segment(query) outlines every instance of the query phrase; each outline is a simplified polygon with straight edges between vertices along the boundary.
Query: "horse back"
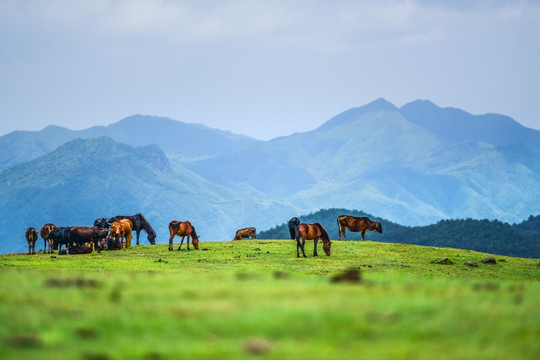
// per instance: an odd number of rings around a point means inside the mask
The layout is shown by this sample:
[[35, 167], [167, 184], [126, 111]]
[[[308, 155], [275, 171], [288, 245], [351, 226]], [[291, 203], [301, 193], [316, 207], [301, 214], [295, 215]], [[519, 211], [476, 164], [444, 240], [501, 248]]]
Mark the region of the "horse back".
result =
[[362, 231], [362, 230], [374, 228], [376, 223], [372, 221], [366, 217], [358, 217], [343, 215], [338, 217], [338, 223], [343, 227], [355, 232]]
[[319, 228], [313, 224], [301, 223], [296, 228], [296, 238], [300, 237], [303, 239], [309, 240], [314, 239], [319, 237]]
[[174, 235], [183, 236], [191, 234], [192, 228], [191, 223], [188, 221], [180, 222], [182, 221], [171, 221], [169, 224], [169, 228], [171, 235]]

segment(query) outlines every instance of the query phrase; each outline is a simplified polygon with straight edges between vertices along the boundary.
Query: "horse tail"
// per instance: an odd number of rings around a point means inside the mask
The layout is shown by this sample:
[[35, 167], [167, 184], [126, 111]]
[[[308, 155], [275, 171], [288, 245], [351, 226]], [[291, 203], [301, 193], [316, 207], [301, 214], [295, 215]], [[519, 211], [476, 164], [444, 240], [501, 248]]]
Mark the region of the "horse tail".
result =
[[172, 237], [174, 233], [175, 235], [178, 230], [178, 226], [179, 228], [180, 221], [179, 221], [174, 220], [170, 222], [168, 227]]
[[341, 215], [337, 217], [338, 229], [338, 236], [339, 240], [341, 240], [341, 236], [342, 234], [345, 239], [345, 230], [347, 229], [347, 225], [342, 222], [347, 215]]

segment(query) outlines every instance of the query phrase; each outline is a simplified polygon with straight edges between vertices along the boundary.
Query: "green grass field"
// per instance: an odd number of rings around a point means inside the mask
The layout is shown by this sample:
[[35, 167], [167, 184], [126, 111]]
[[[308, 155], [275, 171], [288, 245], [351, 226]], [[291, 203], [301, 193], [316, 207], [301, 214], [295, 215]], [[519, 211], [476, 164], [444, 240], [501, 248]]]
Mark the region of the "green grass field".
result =
[[[312, 258], [312, 241], [306, 247], [307, 259], [297, 257], [294, 241], [247, 240], [234, 242], [203, 242], [197, 251], [167, 251], [167, 245], [135, 246], [125, 250], [84, 255], [18, 254], [0, 256], [0, 359], [228, 359], [251, 358], [276, 359], [540, 359], [540, 267], [537, 260], [497, 256], [497, 265], [487, 265], [479, 262], [488, 255], [471, 251], [371, 242], [333, 242], [331, 257], [325, 256], [319, 243], [319, 258]], [[340, 282], [331, 280], [348, 269], [360, 270], [360, 282]], [[446, 266], [431, 262], [446, 256], [455, 263]], [[464, 266], [464, 261], [476, 261], [479, 267]]]

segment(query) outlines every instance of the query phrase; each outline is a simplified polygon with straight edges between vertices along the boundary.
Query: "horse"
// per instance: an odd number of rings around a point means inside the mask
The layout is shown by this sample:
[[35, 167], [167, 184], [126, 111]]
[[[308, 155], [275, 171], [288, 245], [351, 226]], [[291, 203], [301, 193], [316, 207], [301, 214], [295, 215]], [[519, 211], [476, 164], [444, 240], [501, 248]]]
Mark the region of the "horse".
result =
[[295, 238], [296, 227], [300, 224], [300, 220], [296, 217], [292, 217], [288, 222], [288, 226], [290, 234], [292, 240], [296, 239]]
[[57, 227], [47, 235], [47, 239], [53, 241], [53, 250], [61, 250], [62, 245], [66, 245], [66, 249], [72, 245], [71, 235], [70, 231], [70, 227]]
[[56, 225], [51, 223], [46, 223], [48, 224], [43, 225], [40, 230], [40, 234], [44, 241], [44, 248], [43, 253], [46, 253], [47, 249], [47, 244], [49, 248], [49, 253], [53, 253], [53, 249], [52, 247], [53, 243], [52, 239], [48, 239], [48, 235], [52, 230], [56, 229]]
[[141, 230], [145, 230], [147, 233], [147, 238], [151, 245], [155, 245], [156, 234], [154, 230], [150, 224], [141, 213], [139, 213], [132, 216], [124, 216], [120, 215], [113, 217], [108, 220], [109, 223], [112, 223], [121, 219], [129, 219], [133, 225], [133, 229], [136, 233], [136, 245], [139, 245], [139, 238]]
[[98, 243], [108, 236], [109, 229], [105, 228], [101, 228], [97, 226], [89, 227], [80, 226], [70, 227], [70, 236], [72, 241], [77, 244], [81, 245], [86, 243], [90, 243], [91, 249], [97, 250]]
[[170, 234], [169, 245], [169, 251], [173, 251], [173, 238], [177, 235], [182, 237], [180, 245], [178, 249], [179, 251], [183, 243], [185, 237], [187, 236], [187, 247], [189, 251], [189, 241], [191, 236], [193, 246], [194, 246], [195, 250], [199, 249], [198, 242], [199, 244], [199, 237], [197, 234], [195, 229], [189, 221], [179, 222], [181, 221], [171, 221], [168, 226]]
[[375, 222], [366, 217], [357, 217], [346, 215], [342, 215], [337, 218], [338, 228], [339, 226], [338, 233], [339, 240], [341, 240], [341, 233], [346, 241], [347, 241], [345, 234], [346, 229], [353, 232], [357, 232], [361, 231], [361, 240], [364, 241], [365, 240], [364, 236], [366, 232], [375, 230], [380, 233], [382, 233], [382, 224], [378, 221]]
[[131, 245], [133, 224], [129, 219], [125, 218], [126, 219], [121, 219], [116, 221], [111, 224], [110, 229], [110, 234], [109, 239], [113, 239], [117, 240], [120, 239], [121, 247], [130, 247]]
[[[320, 223], [316, 223], [312, 224], [300, 223], [296, 228], [295, 232], [295, 236], [297, 244], [297, 257], [299, 257], [299, 249], [301, 249], [304, 257], [306, 256], [304, 249], [305, 244], [307, 239], [308, 240], [314, 239], [314, 249], [313, 256], [318, 256], [317, 251], [317, 244], [319, 237], [323, 243], [323, 249], [328, 257], [331, 253], [331, 242], [329, 238], [328, 234], [326, 230]], [[300, 243], [300, 237], [303, 240]]]
[[244, 228], [237, 230], [235, 236], [233, 240], [240, 240], [244, 238], [248, 238], [251, 237], [252, 239], [256, 239], [256, 229], [253, 227], [247, 227], [249, 228]]
[[28, 254], [35, 254], [35, 244], [38, 238], [38, 234], [35, 228], [33, 227], [28, 227], [26, 231], [25, 232], [25, 237], [27, 241], [28, 245]]

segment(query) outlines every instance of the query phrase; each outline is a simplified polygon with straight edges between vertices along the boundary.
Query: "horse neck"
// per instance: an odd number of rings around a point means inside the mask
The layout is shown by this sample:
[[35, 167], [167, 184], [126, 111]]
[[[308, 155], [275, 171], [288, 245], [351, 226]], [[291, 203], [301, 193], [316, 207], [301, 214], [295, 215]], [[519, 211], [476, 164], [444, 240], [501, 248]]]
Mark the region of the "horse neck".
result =
[[148, 234], [155, 233], [154, 229], [152, 228], [149, 222], [147, 222], [144, 218], [140, 218], [142, 227]]
[[329, 236], [325, 229], [319, 223], [320, 238], [323, 242], [325, 244], [330, 242]]
[[191, 225], [192, 231], [192, 237], [198, 238], [198, 236], [194, 227], [192, 226]]

